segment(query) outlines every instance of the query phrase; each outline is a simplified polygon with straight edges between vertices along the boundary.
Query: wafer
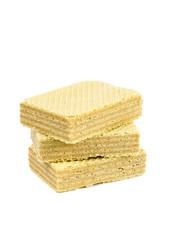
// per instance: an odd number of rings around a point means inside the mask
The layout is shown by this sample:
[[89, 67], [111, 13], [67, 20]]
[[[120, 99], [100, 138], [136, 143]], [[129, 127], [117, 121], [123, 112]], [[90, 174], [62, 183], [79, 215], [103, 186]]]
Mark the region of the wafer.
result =
[[52, 163], [47, 163], [38, 161], [34, 149], [33, 144], [29, 149], [29, 165], [33, 172], [36, 174], [45, 182], [51, 187], [58, 192], [63, 192], [72, 190], [93, 185], [98, 183], [102, 183], [116, 181], [130, 178], [141, 175], [145, 172], [145, 167], [146, 155], [145, 151], [141, 149], [139, 152], [130, 154], [122, 155], [118, 157], [104, 158], [99, 158], [79, 161], [75, 161]]
[[53, 91], [29, 98], [20, 104], [20, 113], [21, 123], [26, 126], [51, 137], [67, 143], [75, 143], [77, 142], [93, 136], [107, 129], [111, 129], [120, 125], [126, 122], [130, 122], [136, 119], [141, 115], [142, 107], [142, 99], [140, 94], [134, 90], [127, 89], [113, 86], [113, 85], [101, 82], [92, 81], [83, 81], [85, 82], [80, 82], [67, 87], [61, 88]]
[[104, 157], [104, 156], [109, 157], [119, 156], [120, 154], [131, 153], [139, 151], [139, 132], [136, 126], [132, 123], [123, 125], [114, 129], [110, 131], [105, 131], [101, 134], [96, 135], [90, 138], [86, 139], [74, 144], [68, 144], [58, 140], [56, 140], [45, 135], [35, 131], [36, 130], [31, 130], [31, 136], [35, 150], [37, 156], [40, 161], [50, 162], [55, 161], [60, 161], [73, 160], [77, 159], [79, 160], [83, 159], [87, 159], [91, 157], [95, 157], [99, 156]]

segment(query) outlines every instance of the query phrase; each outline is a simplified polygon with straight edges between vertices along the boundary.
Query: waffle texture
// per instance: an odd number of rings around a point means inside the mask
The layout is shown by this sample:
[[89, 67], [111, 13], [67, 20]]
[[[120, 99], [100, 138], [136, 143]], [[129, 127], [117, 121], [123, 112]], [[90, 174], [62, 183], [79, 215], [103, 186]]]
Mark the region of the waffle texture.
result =
[[27, 99], [20, 104], [20, 115], [22, 124], [44, 134], [67, 143], [74, 143], [93, 136], [107, 129], [110, 129], [131, 121], [138, 118], [141, 114], [142, 108], [142, 99], [140, 94], [134, 90], [116, 87], [106, 83], [98, 82], [84, 81], [70, 86], [59, 89]]
[[86, 139], [74, 144], [68, 144], [58, 140], [56, 140], [33, 130], [31, 130], [31, 136], [35, 150], [37, 156], [40, 161], [50, 162], [57, 161], [77, 160], [87, 159], [91, 157], [95, 157], [99, 156], [104, 157], [104, 156], [109, 157], [119, 156], [120, 154], [131, 153], [139, 151], [139, 132], [136, 126], [132, 123], [120, 126], [110, 131], [105, 131], [101, 134], [98, 134], [90, 138]]
[[45, 163], [38, 161], [33, 145], [29, 149], [29, 164], [31, 169], [35, 173], [44, 181], [55, 190], [58, 192], [68, 191], [83, 187], [87, 187], [99, 183], [121, 180], [141, 175], [145, 172], [145, 167], [146, 155], [145, 151], [141, 149], [139, 152], [130, 154], [120, 155], [119, 157], [103, 158], [98, 158], [80, 161], [75, 161], [52, 163]]

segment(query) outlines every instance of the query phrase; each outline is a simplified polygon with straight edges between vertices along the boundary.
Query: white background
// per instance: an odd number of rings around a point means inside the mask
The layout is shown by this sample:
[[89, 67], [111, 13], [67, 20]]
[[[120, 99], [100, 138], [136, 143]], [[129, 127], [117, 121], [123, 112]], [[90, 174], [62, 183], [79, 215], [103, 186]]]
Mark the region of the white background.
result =
[[[0, 207], [0, 239], [109, 239], [180, 239], [180, 196], [180, 137], [180, 86], [180, 2], [172, 0], [130, 1], [100, 1], [96, 0], [86, 1], [60, 1], [18, 0], [14, 1], [0, 0], [0, 93], [1, 148], [0, 179], [1, 188]], [[32, 173], [28, 166], [28, 148], [31, 144], [30, 135], [30, 130], [22, 126], [19, 119], [19, 105], [25, 98], [61, 87], [82, 80], [101, 80], [119, 86], [135, 89], [143, 95], [143, 116], [136, 122], [141, 132], [141, 145], [147, 152], [147, 169], [144, 176], [124, 181], [99, 185], [94, 187], [58, 194]]]

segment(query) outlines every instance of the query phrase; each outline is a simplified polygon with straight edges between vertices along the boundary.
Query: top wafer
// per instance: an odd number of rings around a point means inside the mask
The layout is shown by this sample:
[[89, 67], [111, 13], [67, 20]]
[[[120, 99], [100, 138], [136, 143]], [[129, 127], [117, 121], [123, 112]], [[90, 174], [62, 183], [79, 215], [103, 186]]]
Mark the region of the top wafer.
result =
[[140, 94], [134, 90], [127, 89], [113, 86], [113, 85], [97, 81], [84, 81], [72, 85], [49, 92], [26, 99], [21, 103], [20, 107], [21, 123], [26, 126], [36, 130], [49, 136], [67, 143], [74, 143], [83, 140], [103, 131], [106, 129], [111, 129], [120, 125], [126, 122], [130, 122], [136, 119], [141, 115], [142, 107], [142, 99]]

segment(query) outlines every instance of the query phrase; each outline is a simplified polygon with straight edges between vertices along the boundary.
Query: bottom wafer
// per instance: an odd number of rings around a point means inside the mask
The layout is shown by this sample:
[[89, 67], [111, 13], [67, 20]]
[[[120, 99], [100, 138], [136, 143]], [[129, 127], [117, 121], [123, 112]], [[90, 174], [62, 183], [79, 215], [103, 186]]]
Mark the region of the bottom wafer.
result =
[[87, 160], [63, 162], [53, 163], [45, 163], [38, 161], [35, 153], [33, 145], [29, 149], [29, 164], [32, 171], [36, 174], [45, 182], [51, 187], [58, 192], [63, 192], [72, 190], [93, 185], [98, 183], [102, 183], [116, 181], [125, 179], [130, 178], [141, 175], [145, 172], [145, 168], [146, 154], [144, 150], [140, 150], [139, 152], [131, 154], [121, 155], [119, 157], [103, 158], [92, 158]]

